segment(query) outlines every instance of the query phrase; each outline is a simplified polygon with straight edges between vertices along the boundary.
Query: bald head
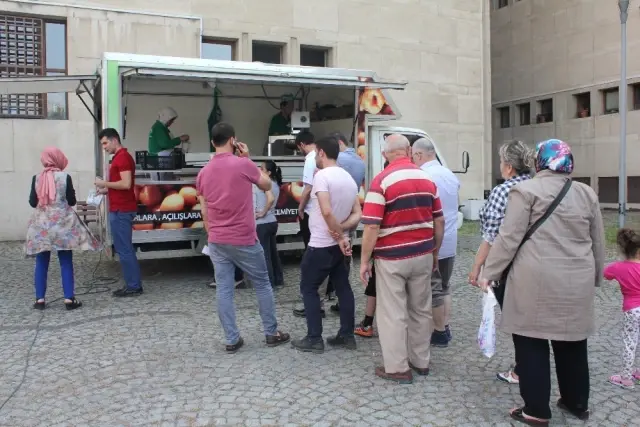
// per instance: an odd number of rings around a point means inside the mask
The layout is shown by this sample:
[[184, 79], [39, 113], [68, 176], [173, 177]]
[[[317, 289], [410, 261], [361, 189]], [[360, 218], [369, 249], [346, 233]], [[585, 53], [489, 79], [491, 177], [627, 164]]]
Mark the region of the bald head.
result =
[[412, 150], [412, 158], [414, 162], [417, 166], [421, 166], [425, 163], [437, 159], [435, 149], [433, 142], [428, 139], [424, 138], [420, 138], [413, 143]]
[[385, 138], [383, 149], [383, 156], [390, 162], [398, 158], [403, 157], [410, 157], [410, 144], [408, 139], [404, 136], [400, 134], [391, 134]]

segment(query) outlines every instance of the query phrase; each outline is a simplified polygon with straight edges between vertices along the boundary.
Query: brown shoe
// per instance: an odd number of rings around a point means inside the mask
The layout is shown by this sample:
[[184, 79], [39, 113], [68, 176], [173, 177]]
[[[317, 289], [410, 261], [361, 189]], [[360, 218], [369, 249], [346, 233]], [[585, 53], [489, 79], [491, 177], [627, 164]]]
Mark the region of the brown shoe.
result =
[[400, 384], [411, 384], [413, 381], [413, 375], [411, 370], [401, 373], [386, 373], [385, 369], [381, 366], [382, 367], [376, 367], [375, 372], [376, 376], [386, 380], [394, 381]]
[[429, 368], [419, 368], [409, 363], [409, 367], [419, 375], [422, 376], [428, 376], [430, 372]]
[[275, 335], [270, 335], [266, 336], [266, 345], [269, 347], [275, 347], [289, 342], [290, 340], [290, 334], [279, 331], [277, 331]]

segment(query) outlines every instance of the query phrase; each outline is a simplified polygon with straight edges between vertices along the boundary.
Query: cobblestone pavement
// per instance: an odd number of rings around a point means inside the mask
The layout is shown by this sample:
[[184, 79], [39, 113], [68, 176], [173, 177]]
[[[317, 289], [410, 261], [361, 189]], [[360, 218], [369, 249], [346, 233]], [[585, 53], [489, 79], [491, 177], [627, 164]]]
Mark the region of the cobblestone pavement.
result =
[[[0, 406], [24, 379], [23, 384], [0, 411], [0, 426], [201, 426], [206, 425], [343, 426], [509, 426], [507, 410], [520, 402], [518, 388], [497, 382], [494, 375], [513, 361], [513, 350], [508, 336], [500, 334], [497, 355], [489, 361], [481, 355], [475, 342], [480, 313], [480, 295], [463, 283], [478, 239], [462, 238], [454, 278], [453, 343], [448, 349], [433, 349], [431, 376], [417, 379], [412, 385], [395, 385], [374, 377], [373, 367], [382, 360], [377, 339], [359, 339], [357, 352], [329, 349], [322, 355], [301, 354], [287, 345], [273, 349], [265, 348], [253, 290], [237, 291], [238, 321], [247, 345], [234, 356], [223, 353], [222, 332], [214, 309], [215, 292], [206, 286], [211, 274], [205, 259], [144, 262], [145, 294], [138, 298], [114, 301], [108, 293], [83, 295], [84, 308], [68, 313], [59, 300], [43, 313], [32, 310], [32, 261], [22, 259], [20, 244], [0, 243]], [[617, 287], [609, 283], [597, 293], [597, 333], [589, 343], [592, 380], [592, 420], [588, 425], [601, 426], [637, 425], [640, 392], [621, 390], [606, 383], [607, 376], [620, 367], [621, 296]], [[286, 287], [277, 292], [278, 317], [282, 328], [297, 338], [305, 334], [304, 320], [292, 316], [291, 310], [297, 301], [298, 268], [295, 260], [286, 262]], [[88, 282], [99, 258], [94, 255], [79, 255], [75, 262], [78, 283]], [[61, 296], [59, 270], [52, 262], [48, 300]], [[583, 425], [554, 409], [552, 425]], [[118, 267], [113, 263], [101, 263], [97, 274], [101, 276], [118, 276]], [[325, 323], [326, 334], [336, 333], [338, 318], [329, 313]], [[358, 313], [362, 313], [364, 298], [360, 283], [353, 281], [358, 299]]]

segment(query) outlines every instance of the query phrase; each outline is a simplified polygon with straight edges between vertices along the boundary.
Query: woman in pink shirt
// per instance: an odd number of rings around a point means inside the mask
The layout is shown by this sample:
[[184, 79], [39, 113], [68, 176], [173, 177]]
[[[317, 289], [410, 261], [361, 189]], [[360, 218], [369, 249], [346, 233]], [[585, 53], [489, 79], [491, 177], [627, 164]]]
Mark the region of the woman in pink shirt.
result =
[[623, 372], [610, 377], [609, 382], [624, 388], [633, 389], [635, 381], [640, 381], [640, 369], [633, 370], [640, 331], [640, 234], [630, 229], [620, 229], [617, 235], [617, 242], [621, 253], [625, 256], [625, 260], [612, 263], [604, 269], [604, 278], [608, 280], [615, 280], [619, 283], [623, 297], [623, 309], [624, 315], [623, 338], [624, 347], [623, 352]]

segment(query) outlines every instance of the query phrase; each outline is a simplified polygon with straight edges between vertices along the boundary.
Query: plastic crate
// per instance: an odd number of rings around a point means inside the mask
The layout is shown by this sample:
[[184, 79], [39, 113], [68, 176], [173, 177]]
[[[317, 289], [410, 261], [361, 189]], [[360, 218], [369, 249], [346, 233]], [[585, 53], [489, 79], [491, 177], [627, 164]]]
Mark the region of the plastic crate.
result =
[[184, 162], [184, 156], [182, 153], [174, 152], [168, 156], [151, 155], [148, 151], [136, 151], [136, 164], [140, 165], [143, 170], [175, 170], [182, 169]]

